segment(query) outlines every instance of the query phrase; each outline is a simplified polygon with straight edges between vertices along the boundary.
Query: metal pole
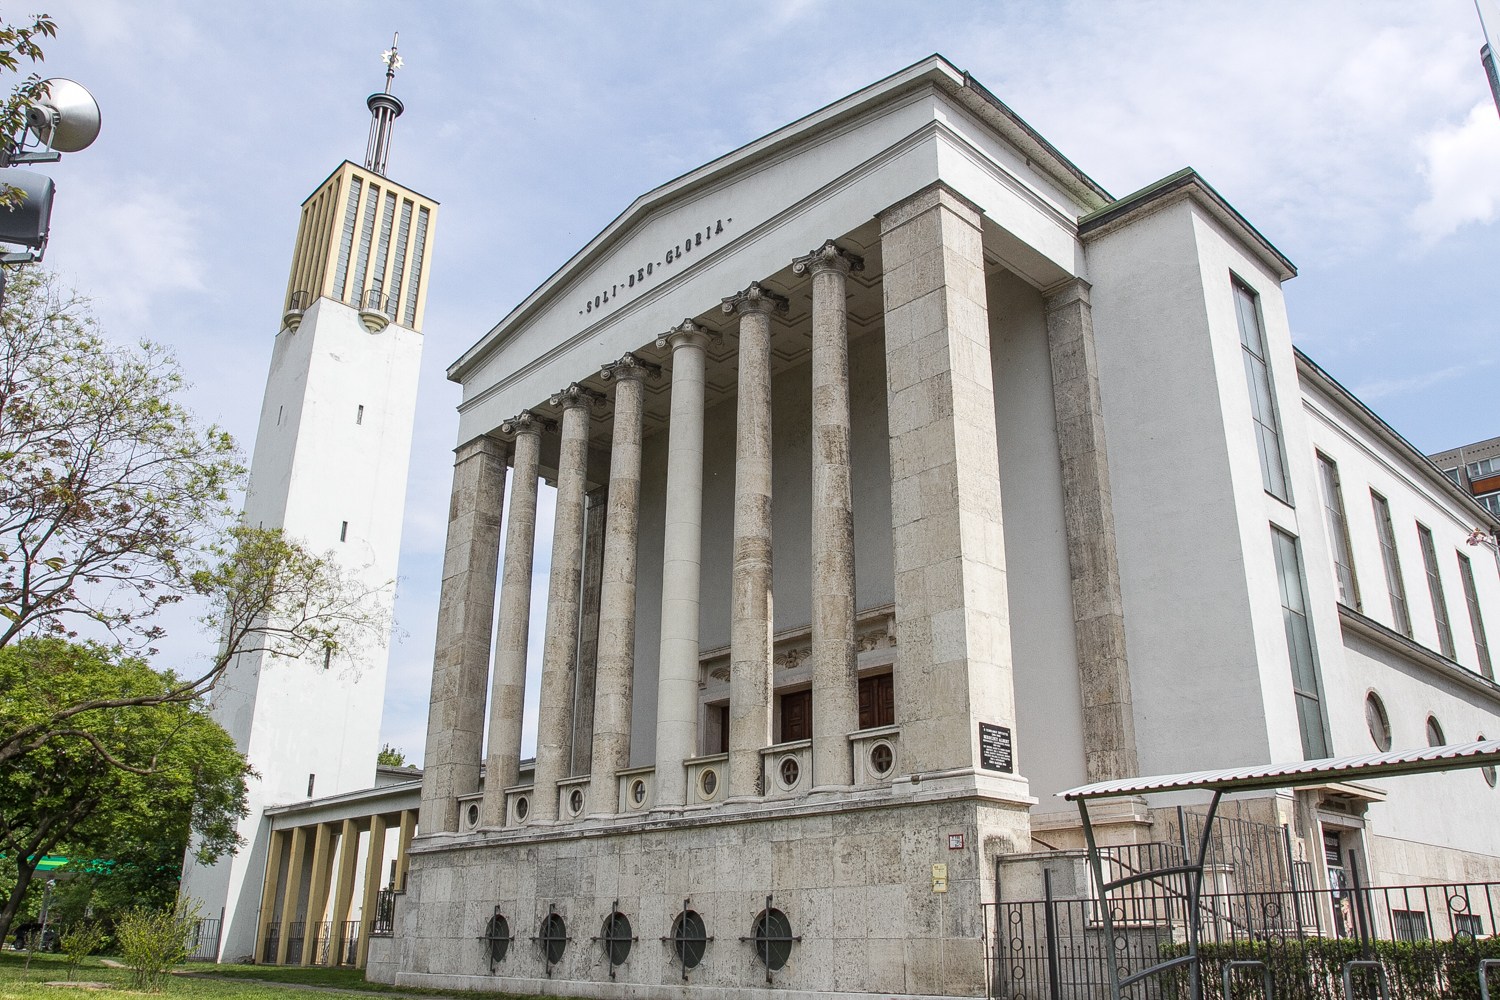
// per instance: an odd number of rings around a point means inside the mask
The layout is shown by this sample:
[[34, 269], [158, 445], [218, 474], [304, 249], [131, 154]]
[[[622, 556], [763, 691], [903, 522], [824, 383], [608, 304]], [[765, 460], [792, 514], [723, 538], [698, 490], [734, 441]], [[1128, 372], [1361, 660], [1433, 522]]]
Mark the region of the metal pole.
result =
[[1361, 954], [1367, 960], [1373, 959], [1372, 949], [1370, 939], [1369, 917], [1360, 876], [1356, 852], [1351, 849], [1348, 854], [1350, 876], [1355, 904], [1355, 912], [1356, 922], [1361, 942]]
[[1061, 1000], [1061, 990], [1056, 920], [1053, 908], [1052, 873], [1050, 869], [1043, 869], [1044, 891], [1044, 914], [1047, 956], [1048, 989], [1050, 1000]]
[[1078, 802], [1090, 865], [1095, 882], [1105, 932], [1104, 951], [1112, 1000], [1123, 1000], [1117, 963], [1115, 958], [1113, 918], [1107, 895], [1100, 856], [1085, 800], [1080, 798]]
[[1223, 794], [1222, 790], [1215, 790], [1206, 814], [1199, 841], [1195, 870], [1189, 877], [1189, 889], [1187, 929], [1189, 954], [1192, 958], [1189, 964], [1190, 994], [1191, 1000], [1203, 1000], [1201, 969], [1198, 954], [1199, 932], [1199, 908], [1204, 872], [1215, 816]]

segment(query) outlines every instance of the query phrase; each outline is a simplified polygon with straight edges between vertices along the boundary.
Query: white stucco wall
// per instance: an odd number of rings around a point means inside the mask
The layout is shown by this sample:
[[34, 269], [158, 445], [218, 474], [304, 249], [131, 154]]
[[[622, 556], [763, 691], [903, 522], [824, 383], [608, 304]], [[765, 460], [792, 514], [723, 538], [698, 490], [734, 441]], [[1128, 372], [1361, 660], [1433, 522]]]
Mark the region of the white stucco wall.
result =
[[[308, 309], [297, 331], [282, 330], [276, 340], [259, 423], [244, 516], [249, 525], [280, 528], [315, 554], [329, 553], [367, 588], [384, 588], [378, 601], [387, 617], [393, 605], [422, 336], [396, 324], [372, 335], [349, 306], [321, 297]], [[184, 877], [184, 894], [203, 900], [206, 914], [227, 908], [222, 954], [234, 959], [252, 950], [264, 865], [265, 807], [307, 798], [309, 775], [315, 775], [313, 795], [323, 796], [373, 785], [389, 654], [382, 644], [334, 656], [326, 670], [322, 662], [290, 661], [257, 653], [238, 657], [213, 691], [213, 711], [259, 774], [248, 787], [249, 814], [239, 829], [248, 846], [208, 871], [190, 863]]]

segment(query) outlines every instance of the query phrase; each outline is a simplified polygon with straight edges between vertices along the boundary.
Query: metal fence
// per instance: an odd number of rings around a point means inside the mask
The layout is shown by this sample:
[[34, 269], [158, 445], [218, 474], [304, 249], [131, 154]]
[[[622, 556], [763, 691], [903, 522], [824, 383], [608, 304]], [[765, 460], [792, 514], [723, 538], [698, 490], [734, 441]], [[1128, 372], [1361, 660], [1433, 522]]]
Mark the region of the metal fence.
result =
[[218, 957], [222, 918], [201, 918], [196, 921], [189, 947], [188, 959], [200, 961], [216, 961]]
[[[1380, 979], [1392, 1000], [1481, 1000], [1480, 961], [1500, 958], [1500, 882], [1423, 885], [1205, 893], [1195, 914], [1188, 914], [1185, 894], [1170, 889], [1111, 900], [1115, 938], [1106, 942], [1099, 902], [1089, 899], [1002, 902], [985, 907], [990, 996], [1008, 1000], [1091, 1000], [1109, 995], [1109, 962], [1114, 962], [1123, 978], [1157, 963], [1186, 954], [1187, 920], [1197, 919], [1204, 1000], [1267, 996], [1289, 1000], [1347, 1000], [1380, 996]], [[1190, 995], [1185, 966], [1134, 984], [1125, 995], [1142, 1000], [1186, 1000]], [[1500, 973], [1491, 973], [1491, 994], [1500, 997]]]
[[395, 902], [395, 888], [386, 888], [379, 891], [377, 896], [376, 909], [370, 933], [370, 937], [389, 936], [393, 935], [393, 926]]
[[280, 934], [280, 921], [275, 921], [268, 924], [261, 957], [261, 964], [275, 964], [278, 949]]
[[336, 964], [347, 966], [355, 966], [357, 959], [361, 921], [353, 920], [342, 922], [336, 958]]

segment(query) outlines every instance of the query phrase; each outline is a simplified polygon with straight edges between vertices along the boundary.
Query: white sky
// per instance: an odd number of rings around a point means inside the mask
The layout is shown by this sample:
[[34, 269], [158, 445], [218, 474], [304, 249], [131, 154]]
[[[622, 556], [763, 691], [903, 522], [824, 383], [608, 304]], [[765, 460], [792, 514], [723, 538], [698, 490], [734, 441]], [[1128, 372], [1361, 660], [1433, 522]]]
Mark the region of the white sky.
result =
[[[194, 385], [189, 401], [203, 417], [223, 423], [250, 452], [301, 202], [342, 159], [362, 160], [368, 120], [363, 97], [383, 84], [379, 54], [399, 29], [405, 66], [395, 88], [408, 110], [397, 123], [389, 175], [440, 201], [396, 613], [402, 634], [393, 646], [383, 737], [421, 760], [458, 394], [444, 368], [642, 192], [936, 51], [968, 70], [1106, 189], [1120, 196], [1191, 164], [1302, 269], [1286, 290], [1295, 341], [1420, 448], [1431, 452], [1500, 433], [1495, 407], [1500, 342], [1494, 310], [1500, 260], [1500, 123], [1478, 60], [1481, 32], [1472, 0], [1309, 2], [1305, 0], [955, 3], [824, 0], [611, 3], [346, 0], [241, 2], [66, 0], [48, 6], [60, 24], [42, 72], [84, 82], [101, 104], [105, 127], [95, 147], [48, 168], [59, 186], [48, 262], [91, 296], [108, 332], [119, 340], [149, 337], [175, 347]], [[185, 615], [174, 621], [160, 664], [185, 669], [212, 647]], [[545, 552], [539, 553], [537, 615], [546, 597]]]

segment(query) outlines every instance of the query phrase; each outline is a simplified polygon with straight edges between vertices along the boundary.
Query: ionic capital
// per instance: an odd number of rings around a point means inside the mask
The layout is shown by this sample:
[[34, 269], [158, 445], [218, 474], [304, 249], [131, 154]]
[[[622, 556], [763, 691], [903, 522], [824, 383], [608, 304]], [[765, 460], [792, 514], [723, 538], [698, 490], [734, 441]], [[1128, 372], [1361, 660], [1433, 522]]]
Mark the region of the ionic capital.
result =
[[578, 383], [573, 383], [553, 394], [549, 399], [550, 405], [561, 408], [565, 410], [576, 407], [592, 408], [606, 397], [601, 393], [583, 386]]
[[500, 431], [507, 435], [517, 436], [523, 434], [539, 435], [544, 431], [549, 431], [555, 429], [557, 423], [528, 409], [522, 411], [515, 416], [504, 421], [500, 426]]
[[604, 366], [601, 370], [600, 376], [605, 382], [612, 381], [641, 380], [648, 378], [655, 379], [660, 377], [662, 370], [660, 366], [643, 360], [632, 353], [627, 353], [618, 360]]
[[864, 259], [840, 247], [830, 238], [823, 244], [806, 255], [795, 259], [792, 263], [793, 272], [798, 275], [810, 272], [814, 275], [824, 271], [833, 270], [846, 275], [852, 271], [859, 272], [864, 270]]
[[683, 347], [695, 346], [701, 348], [706, 348], [712, 336], [710, 331], [690, 318], [686, 318], [681, 323], [659, 336], [656, 341], [657, 350], [670, 348], [674, 350]]
[[758, 282], [752, 282], [747, 288], [721, 300], [723, 313], [759, 314], [788, 313], [789, 305], [787, 298], [765, 288]]

